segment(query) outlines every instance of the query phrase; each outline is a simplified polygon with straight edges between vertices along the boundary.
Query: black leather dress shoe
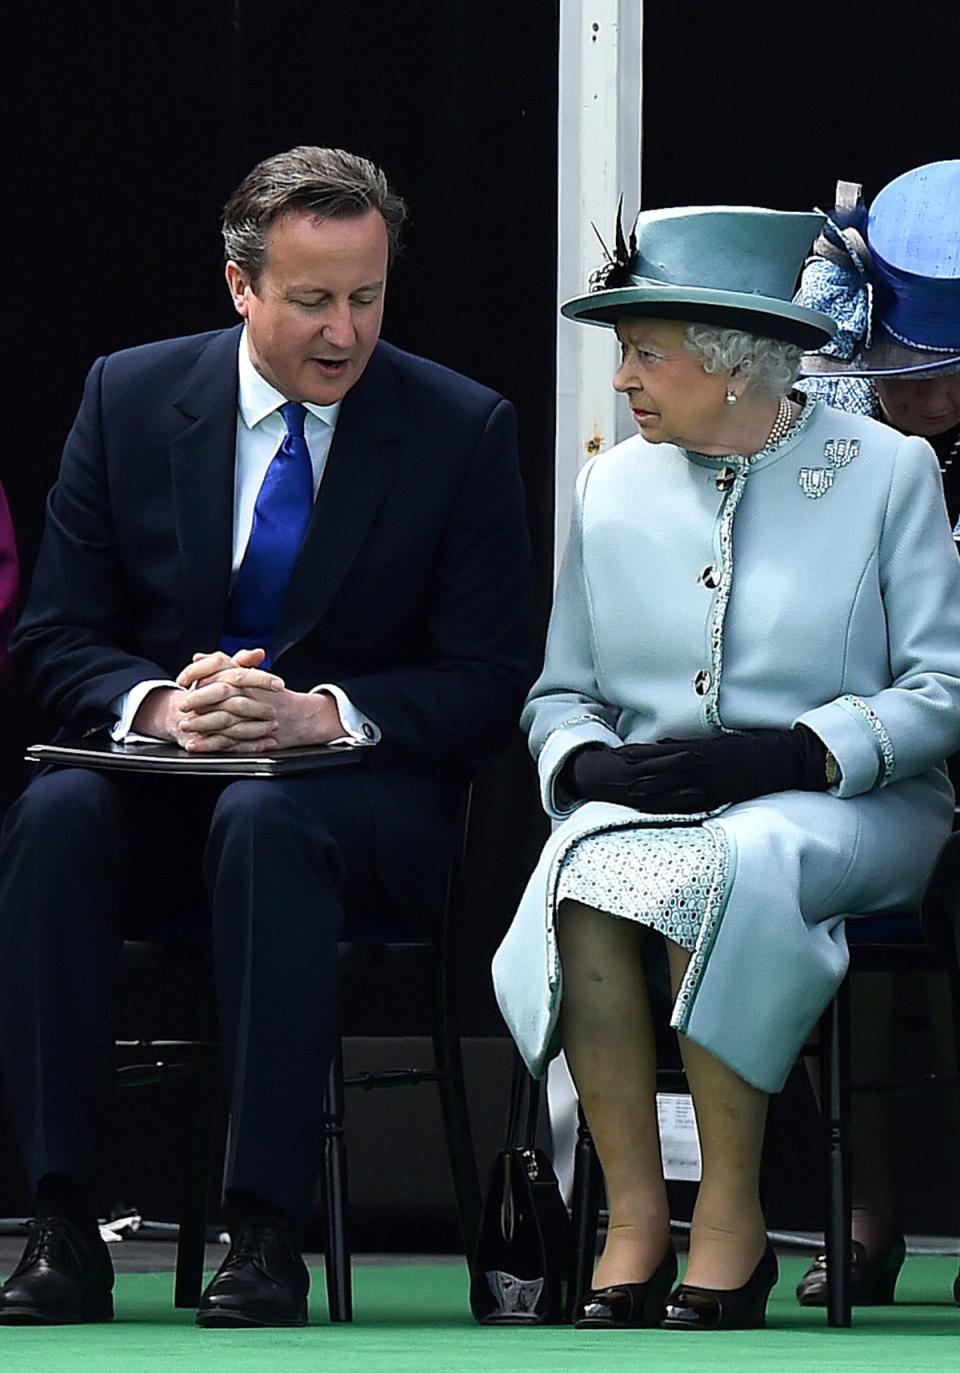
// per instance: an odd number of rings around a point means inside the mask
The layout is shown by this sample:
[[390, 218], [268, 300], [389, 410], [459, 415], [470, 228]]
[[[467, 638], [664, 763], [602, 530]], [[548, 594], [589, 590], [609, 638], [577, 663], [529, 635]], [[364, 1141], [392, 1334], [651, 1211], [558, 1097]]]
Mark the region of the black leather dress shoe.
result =
[[655, 1327], [663, 1317], [666, 1298], [677, 1276], [677, 1257], [672, 1245], [655, 1271], [647, 1281], [640, 1283], [622, 1283], [591, 1290], [582, 1301], [573, 1323], [577, 1329], [606, 1329]]
[[779, 1270], [775, 1254], [769, 1244], [747, 1283], [737, 1289], [723, 1290], [680, 1284], [669, 1297], [661, 1327], [692, 1330], [749, 1329], [762, 1328], [765, 1324], [766, 1306], [770, 1292], [778, 1280]]
[[227, 1255], [202, 1295], [196, 1319], [197, 1324], [208, 1328], [261, 1326], [266, 1327], [304, 1326], [307, 1322], [307, 1298], [309, 1275], [298, 1248], [286, 1229], [273, 1221], [260, 1218], [248, 1218], [238, 1224]]
[[[905, 1242], [902, 1236], [897, 1236], [884, 1252], [872, 1259], [868, 1258], [863, 1245], [856, 1241], [852, 1242], [849, 1282], [852, 1305], [869, 1306], [893, 1304], [896, 1282], [905, 1257]], [[827, 1305], [827, 1263], [825, 1254], [819, 1254], [801, 1279], [796, 1289], [796, 1296], [799, 1303], [804, 1306], [823, 1307]]]
[[29, 1238], [20, 1262], [0, 1291], [0, 1324], [67, 1324], [110, 1320], [113, 1316], [113, 1269], [105, 1244], [99, 1238], [89, 1239], [67, 1220], [59, 1217], [41, 1217], [28, 1222]]

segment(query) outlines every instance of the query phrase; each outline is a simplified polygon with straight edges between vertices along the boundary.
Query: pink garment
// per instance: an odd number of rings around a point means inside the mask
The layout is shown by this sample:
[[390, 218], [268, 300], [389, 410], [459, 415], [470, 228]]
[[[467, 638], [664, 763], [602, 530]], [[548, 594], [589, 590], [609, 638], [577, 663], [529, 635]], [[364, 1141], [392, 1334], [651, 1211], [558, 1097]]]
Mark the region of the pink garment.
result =
[[3, 488], [0, 485], [0, 678], [5, 676], [9, 667], [8, 642], [15, 621], [19, 574], [19, 567], [13, 525]]

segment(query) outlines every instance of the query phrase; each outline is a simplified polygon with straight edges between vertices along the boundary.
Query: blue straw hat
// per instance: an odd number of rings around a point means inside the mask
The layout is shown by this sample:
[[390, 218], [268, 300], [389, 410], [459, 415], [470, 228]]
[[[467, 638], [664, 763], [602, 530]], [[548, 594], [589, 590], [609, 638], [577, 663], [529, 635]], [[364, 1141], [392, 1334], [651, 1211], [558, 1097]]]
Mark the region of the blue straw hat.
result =
[[639, 213], [628, 245], [618, 225], [615, 254], [607, 253], [608, 263], [591, 278], [595, 289], [561, 305], [563, 316], [586, 323], [612, 327], [623, 317], [644, 316], [710, 324], [742, 330], [812, 349], [831, 338], [836, 327], [828, 315], [792, 300], [803, 261], [826, 217], [819, 213], [797, 213], [750, 207], [676, 207]]
[[803, 374], [815, 377], [931, 377], [960, 371], [960, 159], [927, 164], [897, 177], [876, 196], [868, 212], [859, 200], [859, 185], [839, 182], [837, 204], [804, 272], [797, 301], [830, 314], [839, 326], [834, 340], [821, 352], [803, 359]]

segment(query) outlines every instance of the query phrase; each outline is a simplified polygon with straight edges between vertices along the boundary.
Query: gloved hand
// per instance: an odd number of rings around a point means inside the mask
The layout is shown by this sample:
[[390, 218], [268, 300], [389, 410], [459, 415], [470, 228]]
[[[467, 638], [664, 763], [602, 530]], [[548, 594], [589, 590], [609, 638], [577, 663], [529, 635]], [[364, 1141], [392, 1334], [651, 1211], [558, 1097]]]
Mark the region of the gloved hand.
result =
[[762, 729], [684, 740], [666, 738], [655, 744], [630, 744], [613, 748], [591, 743], [569, 756], [558, 780], [561, 788], [578, 799], [614, 802], [652, 813], [689, 813], [712, 810], [721, 805], [790, 789], [826, 790], [826, 747], [814, 733], [801, 725], [791, 729]]

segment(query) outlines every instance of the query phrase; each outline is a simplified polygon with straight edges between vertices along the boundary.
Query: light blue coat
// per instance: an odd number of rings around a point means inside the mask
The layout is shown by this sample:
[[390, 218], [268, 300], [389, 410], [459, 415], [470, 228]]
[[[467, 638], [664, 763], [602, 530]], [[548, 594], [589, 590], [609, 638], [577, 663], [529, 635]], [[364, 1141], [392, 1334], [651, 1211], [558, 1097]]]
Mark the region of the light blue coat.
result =
[[572, 531], [552, 613], [544, 668], [522, 715], [540, 775], [544, 808], [561, 823], [547, 843], [493, 966], [498, 1003], [530, 1068], [539, 1076], [555, 1052], [562, 979], [556, 942], [554, 893], [560, 860], [578, 836], [602, 829], [665, 822], [610, 803], [575, 804], [557, 789], [556, 779], [569, 752], [590, 741], [607, 744], [709, 735], [722, 730], [806, 725], [818, 734], [840, 764], [840, 784], [822, 793], [785, 792], [730, 806], [701, 820], [715, 841], [718, 880], [673, 1013], [673, 1024], [766, 1092], [779, 1090], [809, 1030], [839, 984], [848, 963], [842, 920], [863, 912], [915, 906], [952, 819], [953, 794], [941, 761], [960, 747], [960, 563], [950, 534], [936, 458], [926, 441], [810, 401], [790, 437], [752, 460], [711, 458], [634, 437], [590, 461], [579, 474]]

